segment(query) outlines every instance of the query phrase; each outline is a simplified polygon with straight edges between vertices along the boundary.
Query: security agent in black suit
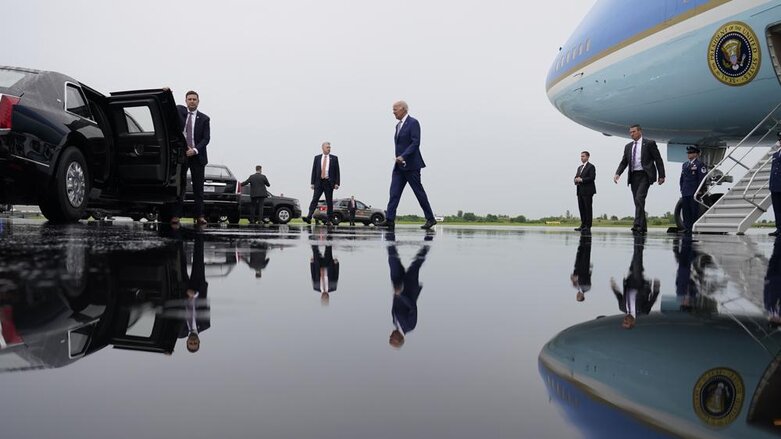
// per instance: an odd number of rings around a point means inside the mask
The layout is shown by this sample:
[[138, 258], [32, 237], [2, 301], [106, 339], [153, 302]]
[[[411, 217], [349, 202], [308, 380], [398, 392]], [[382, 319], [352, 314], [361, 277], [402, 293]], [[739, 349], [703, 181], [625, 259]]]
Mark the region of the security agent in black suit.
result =
[[394, 292], [392, 311], [393, 324], [395, 328], [389, 338], [390, 345], [396, 348], [401, 348], [405, 341], [406, 334], [415, 329], [417, 322], [417, 301], [423, 286], [419, 281], [419, 271], [426, 257], [430, 247], [426, 245], [422, 246], [416, 255], [414, 260], [406, 270], [401, 263], [397, 249], [395, 245], [390, 245], [387, 250], [390, 275]]
[[590, 154], [588, 151], [582, 151], [580, 157], [582, 163], [578, 168], [574, 180], [576, 187], [576, 191], [581, 224], [574, 231], [589, 232], [592, 226], [593, 212], [592, 205], [593, 197], [596, 193], [596, 188], [595, 184], [596, 172], [595, 166], [589, 162]]
[[267, 256], [268, 250], [268, 244], [264, 242], [260, 242], [260, 243], [252, 245], [249, 252], [249, 257], [244, 259], [247, 264], [255, 271], [255, 277], [259, 279], [262, 275], [262, 270], [266, 268], [270, 260]]
[[[207, 149], [210, 139], [210, 118], [205, 114], [197, 110], [199, 103], [199, 96], [197, 92], [191, 90], [186, 93], [186, 106], [177, 106], [183, 131], [187, 144], [186, 161], [181, 170], [180, 178], [182, 182], [186, 181], [187, 170], [190, 170], [194, 201], [194, 216], [198, 225], [207, 224], [204, 216], [203, 197], [203, 190], [205, 174], [205, 167], [208, 163]], [[171, 220], [172, 224], [179, 223], [179, 218], [182, 214], [184, 193], [182, 193], [174, 210]]]
[[573, 273], [570, 278], [573, 287], [577, 289], [576, 300], [580, 302], [585, 300], [585, 293], [591, 290], [591, 279], [592, 269], [590, 260], [591, 252], [591, 235], [581, 235], [577, 250]]
[[[264, 206], [265, 200], [268, 196], [268, 192], [266, 188], [271, 186], [266, 176], [262, 174], [262, 168], [259, 164], [256, 168], [256, 173], [247, 178], [248, 179], [241, 183], [242, 187], [250, 184], [250, 192], [251, 202], [249, 223], [254, 224], [264, 222]], [[257, 222], [255, 218], [256, 210], [258, 213]]]
[[324, 142], [322, 145], [322, 154], [316, 155], [314, 158], [311, 175], [311, 187], [314, 191], [307, 215], [301, 218], [306, 222], [310, 223], [313, 214], [321, 195], [325, 194], [327, 209], [327, 216], [326, 225], [330, 225], [333, 214], [333, 190], [339, 189], [340, 181], [340, 176], [338, 158], [330, 154], [331, 148], [330, 142]]
[[624, 152], [614, 177], [614, 182], [618, 183], [620, 176], [627, 167], [630, 171], [628, 180], [633, 196], [635, 207], [635, 217], [632, 232], [643, 234], [647, 232], [647, 225], [645, 213], [645, 202], [648, 190], [651, 184], [656, 181], [661, 185], [665, 180], [664, 164], [655, 141], [643, 138], [642, 128], [636, 124], [630, 127], [629, 134], [633, 141], [625, 145]]
[[321, 293], [321, 302], [324, 306], [328, 304], [331, 292], [336, 291], [339, 277], [339, 260], [333, 258], [331, 245], [326, 245], [324, 253], [321, 253], [318, 245], [311, 245], [313, 256], [310, 258], [310, 269], [313, 289]]
[[776, 229], [768, 234], [771, 236], [781, 236], [781, 131], [778, 134], [778, 141], [775, 145], [775, 151], [772, 155], [771, 170], [769, 181], [769, 187], [774, 214]]
[[640, 314], [649, 314], [659, 294], [660, 284], [658, 278], [651, 281], [646, 279], [644, 275], [643, 258], [643, 254], [645, 237], [638, 235], [634, 239], [634, 249], [629, 271], [623, 282], [623, 293], [617, 286], [615, 279], [611, 278], [611, 287], [618, 301], [619, 308], [625, 315], [622, 325], [623, 328], [630, 329], [634, 327], [637, 319]]

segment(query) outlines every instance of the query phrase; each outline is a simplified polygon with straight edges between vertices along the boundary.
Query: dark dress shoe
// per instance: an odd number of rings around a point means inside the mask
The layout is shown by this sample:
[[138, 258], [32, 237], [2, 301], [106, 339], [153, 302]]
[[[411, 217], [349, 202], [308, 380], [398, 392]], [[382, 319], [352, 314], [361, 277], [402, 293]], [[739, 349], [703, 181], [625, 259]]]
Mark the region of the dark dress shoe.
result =
[[768, 234], [768, 236], [778, 237], [781, 236], [781, 231], [779, 230], [775, 230], [775, 231]]
[[575, 230], [573, 231], [580, 231], [584, 230], [584, 227], [578, 227], [573, 229]]
[[424, 225], [421, 226], [421, 229], [429, 229], [438, 223], [437, 222], [436, 220], [427, 220]]
[[306, 223], [309, 224], [311, 224], [311, 219], [310, 217], [302, 216], [302, 220]]

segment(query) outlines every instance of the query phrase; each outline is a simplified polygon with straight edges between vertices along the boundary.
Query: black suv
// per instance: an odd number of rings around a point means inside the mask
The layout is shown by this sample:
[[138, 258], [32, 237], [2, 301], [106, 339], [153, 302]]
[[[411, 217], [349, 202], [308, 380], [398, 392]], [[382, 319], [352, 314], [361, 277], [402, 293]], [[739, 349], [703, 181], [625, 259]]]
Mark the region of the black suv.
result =
[[[235, 225], [240, 221], [239, 208], [240, 199], [239, 182], [226, 165], [214, 164], [207, 164], [205, 168], [204, 191], [204, 215], [208, 221], [214, 223], [227, 221]], [[192, 217], [194, 205], [191, 177], [188, 172], [183, 213], [183, 217]]]
[[[286, 224], [293, 218], [301, 217], [301, 210], [299, 200], [294, 198], [269, 194], [264, 203], [264, 220], [267, 218], [274, 223], [279, 224]], [[241, 189], [240, 206], [240, 217], [249, 219], [250, 213], [251, 198], [249, 194], [250, 186], [245, 186]]]

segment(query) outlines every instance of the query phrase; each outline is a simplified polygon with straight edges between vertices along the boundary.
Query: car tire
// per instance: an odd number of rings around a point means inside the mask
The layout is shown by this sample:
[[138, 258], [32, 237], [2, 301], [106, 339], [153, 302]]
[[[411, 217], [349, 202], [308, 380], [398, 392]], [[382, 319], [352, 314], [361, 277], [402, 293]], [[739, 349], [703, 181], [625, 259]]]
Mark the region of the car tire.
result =
[[333, 213], [332, 216], [331, 221], [333, 225], [337, 225], [344, 220], [341, 214], [339, 213]]
[[229, 216], [227, 215], [218, 215], [220, 216], [213, 218], [216, 220], [212, 221], [211, 217], [210, 219], [210, 223], [211, 222], [227, 223], [229, 220]]
[[102, 221], [106, 219], [107, 218], [107, 214], [105, 212], [101, 211], [94, 211], [90, 213], [90, 215], [94, 220], [98, 221]]
[[53, 175], [49, 198], [41, 203], [41, 210], [49, 221], [56, 222], [75, 222], [82, 218], [87, 205], [90, 188], [90, 180], [85, 158], [81, 151], [75, 147], [71, 146], [65, 148], [61, 155], [58, 166]]
[[274, 222], [281, 224], [287, 224], [292, 218], [292, 212], [290, 208], [286, 207], [281, 207], [276, 210], [274, 217]]
[[159, 216], [157, 212], [149, 212], [145, 214], [144, 217], [148, 222], [155, 222], [158, 220], [158, 216]]
[[372, 215], [370, 219], [371, 223], [375, 225], [375, 226], [379, 226], [383, 224], [385, 222], [385, 218], [382, 214], [376, 213]]

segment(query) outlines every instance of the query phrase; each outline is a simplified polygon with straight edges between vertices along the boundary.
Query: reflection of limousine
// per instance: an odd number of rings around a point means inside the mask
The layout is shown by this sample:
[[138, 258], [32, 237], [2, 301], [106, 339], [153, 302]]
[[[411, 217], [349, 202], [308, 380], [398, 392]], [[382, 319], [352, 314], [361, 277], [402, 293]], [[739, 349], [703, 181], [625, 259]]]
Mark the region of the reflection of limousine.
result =
[[[372, 207], [356, 199], [356, 205], [355, 222], [362, 223], [367, 226], [371, 224], [377, 226], [382, 225], [385, 221], [385, 214], [384, 210]], [[333, 199], [333, 214], [331, 220], [333, 224], [337, 225], [342, 222], [349, 222], [349, 214], [348, 205], [351, 198]], [[324, 200], [319, 200], [318, 206], [313, 215], [313, 220], [325, 222], [327, 216], [327, 207]]]
[[169, 90], [152, 90], [117, 92], [106, 96], [72, 78], [59, 73], [0, 66], [0, 176], [0, 204], [38, 205], [46, 219], [55, 222], [70, 222], [84, 218], [86, 207], [109, 210], [119, 207], [135, 206], [148, 210], [150, 205], [174, 201], [181, 188], [177, 178], [185, 145], [173, 96]]
[[781, 414], [781, 366], [781, 331], [769, 329], [763, 316], [752, 317], [662, 310], [646, 316], [630, 331], [621, 329], [622, 316], [605, 317], [576, 325], [561, 332], [544, 346], [539, 356], [539, 368], [552, 400], [562, 408], [562, 413], [583, 431], [585, 437], [613, 438], [640, 437], [694, 437], [711, 438], [728, 437], [751, 438], [778, 437]]
[[[183, 244], [177, 241], [160, 248], [141, 250], [126, 250], [97, 255], [82, 244], [69, 244], [66, 248], [53, 250], [45, 259], [34, 253], [14, 255], [14, 262], [20, 270], [3, 272], [1, 280], [9, 288], [0, 298], [0, 321], [2, 328], [0, 355], [0, 373], [66, 366], [109, 345], [122, 349], [171, 354], [182, 331], [183, 320], [159, 312], [169, 305], [183, 300], [188, 285]], [[23, 276], [31, 270], [39, 274], [35, 277]]]

